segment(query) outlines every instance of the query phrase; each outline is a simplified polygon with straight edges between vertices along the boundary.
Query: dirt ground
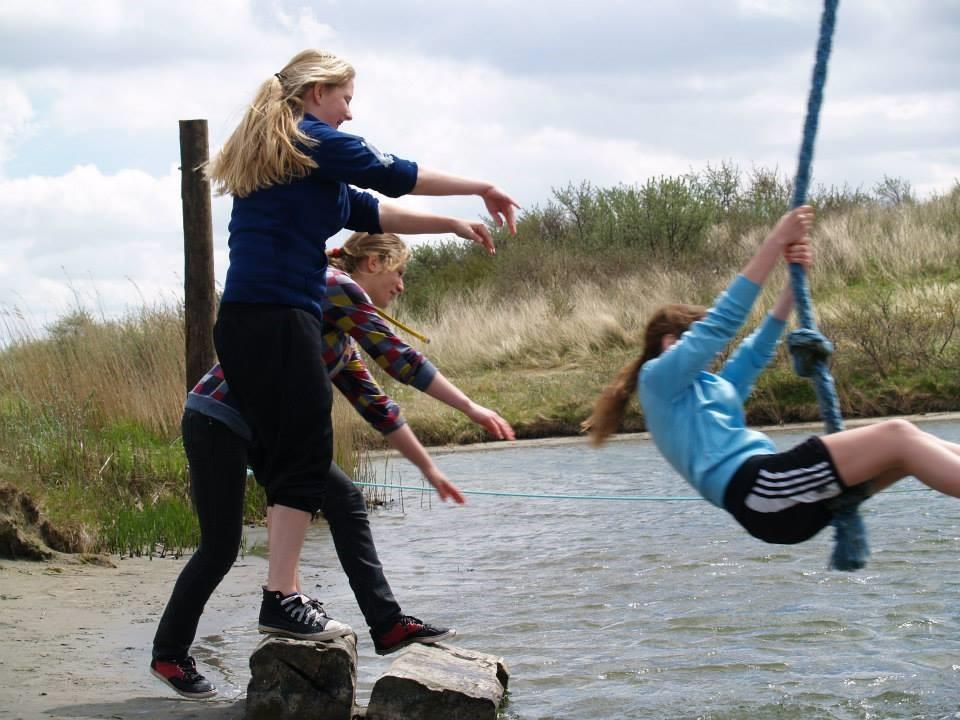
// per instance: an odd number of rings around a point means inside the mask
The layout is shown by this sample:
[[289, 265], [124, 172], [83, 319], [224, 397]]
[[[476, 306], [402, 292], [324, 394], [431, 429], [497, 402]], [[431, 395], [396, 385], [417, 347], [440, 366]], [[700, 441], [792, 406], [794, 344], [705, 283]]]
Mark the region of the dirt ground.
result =
[[[217, 699], [202, 702], [182, 700], [149, 673], [151, 641], [159, 618], [183, 560], [112, 557], [113, 567], [57, 562], [0, 561], [0, 720], [33, 720], [39, 718], [158, 718], [212, 720], [231, 720], [244, 717], [245, 668], [225, 669], [220, 677], [211, 676], [207, 666], [204, 670], [222, 693]], [[239, 625], [254, 626], [259, 605], [255, 590], [266, 573], [266, 561], [249, 555], [237, 562], [208, 604], [197, 636]]]

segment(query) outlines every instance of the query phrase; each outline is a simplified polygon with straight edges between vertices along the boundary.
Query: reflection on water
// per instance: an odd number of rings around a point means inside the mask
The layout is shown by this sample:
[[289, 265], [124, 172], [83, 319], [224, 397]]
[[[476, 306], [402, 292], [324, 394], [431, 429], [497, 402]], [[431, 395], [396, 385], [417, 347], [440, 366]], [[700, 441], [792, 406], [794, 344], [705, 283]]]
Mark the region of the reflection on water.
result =
[[[456, 644], [503, 656], [511, 672], [510, 696], [502, 717], [517, 720], [557, 718], [701, 718], [713, 720], [793, 718], [954, 718], [960, 697], [960, 624], [957, 617], [955, 558], [960, 547], [960, 502], [923, 491], [883, 493], [864, 507], [873, 554], [866, 570], [851, 575], [825, 570], [832, 543], [829, 530], [802, 546], [767, 546], [749, 537], [722, 512], [703, 502], [581, 501], [472, 496], [464, 508], [422, 503], [416, 492], [406, 492], [402, 512], [397, 505], [373, 513], [374, 532], [387, 575], [406, 612], [460, 629]], [[437, 463], [463, 489], [540, 493], [689, 496], [691, 491], [660, 458], [649, 441], [618, 442], [600, 451], [577, 445], [441, 455]], [[334, 616], [360, 628], [364, 626], [334, 552], [325, 526], [313, 529], [303, 556], [304, 579]], [[375, 655], [368, 636], [360, 634], [360, 698], [366, 701], [373, 682], [391, 661]], [[407, 485], [420, 483], [416, 469], [395, 459], [383, 472]], [[960, 441], [960, 424], [934, 423], [923, 426], [941, 437]], [[235, 643], [238, 655], [227, 664], [243, 665], [251, 648], [248, 625], [246, 643]], [[774, 437], [783, 449], [803, 438], [785, 432]], [[901, 483], [896, 490], [919, 490], [913, 480]]]

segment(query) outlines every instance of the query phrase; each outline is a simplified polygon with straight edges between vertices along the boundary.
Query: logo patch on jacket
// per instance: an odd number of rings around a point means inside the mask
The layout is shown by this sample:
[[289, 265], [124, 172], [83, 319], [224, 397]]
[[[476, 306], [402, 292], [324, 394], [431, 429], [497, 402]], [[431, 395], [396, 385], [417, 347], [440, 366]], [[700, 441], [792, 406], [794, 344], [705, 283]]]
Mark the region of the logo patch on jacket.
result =
[[393, 155], [381, 153], [375, 146], [364, 139], [361, 139], [361, 144], [371, 152], [377, 159], [380, 164], [384, 167], [388, 167], [392, 165], [394, 161]]

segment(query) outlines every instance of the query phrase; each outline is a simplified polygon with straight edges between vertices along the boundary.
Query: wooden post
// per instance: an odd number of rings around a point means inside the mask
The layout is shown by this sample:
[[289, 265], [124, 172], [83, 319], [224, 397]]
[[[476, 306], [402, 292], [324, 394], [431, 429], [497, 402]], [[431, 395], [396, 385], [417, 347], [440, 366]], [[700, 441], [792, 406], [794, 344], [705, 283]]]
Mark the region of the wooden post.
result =
[[215, 361], [212, 333], [216, 310], [212, 230], [211, 191], [209, 182], [204, 176], [202, 168], [209, 158], [207, 121], [203, 119], [179, 121], [182, 181], [181, 190], [183, 216], [185, 271], [185, 344], [186, 390], [190, 390]]

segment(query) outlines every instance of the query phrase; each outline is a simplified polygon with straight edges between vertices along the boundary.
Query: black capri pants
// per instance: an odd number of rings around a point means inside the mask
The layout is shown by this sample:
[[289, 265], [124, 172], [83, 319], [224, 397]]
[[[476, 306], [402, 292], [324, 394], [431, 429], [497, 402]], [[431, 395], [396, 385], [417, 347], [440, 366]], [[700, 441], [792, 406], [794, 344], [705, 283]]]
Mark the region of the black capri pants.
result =
[[323, 505], [325, 482], [332, 460], [332, 387], [322, 359], [322, 322], [308, 311], [288, 306], [226, 302], [221, 304], [214, 330], [215, 346], [226, 381], [259, 445], [258, 478], [265, 486], [268, 504], [285, 506], [311, 513], [317, 513]]

